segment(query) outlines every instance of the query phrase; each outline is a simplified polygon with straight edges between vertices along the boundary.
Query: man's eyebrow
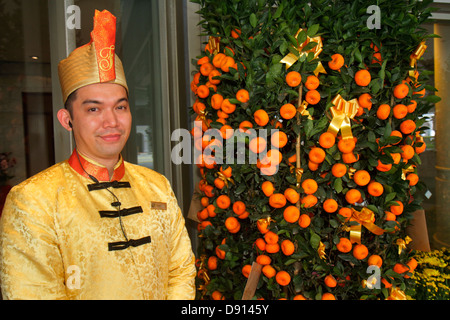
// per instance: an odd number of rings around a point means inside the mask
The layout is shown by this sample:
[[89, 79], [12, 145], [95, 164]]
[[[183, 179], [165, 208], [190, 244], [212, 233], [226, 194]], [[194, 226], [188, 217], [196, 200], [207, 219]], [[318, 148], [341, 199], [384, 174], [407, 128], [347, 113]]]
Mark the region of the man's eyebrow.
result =
[[[84, 101], [83, 100], [82, 105], [91, 104], [103, 104], [102, 102], [97, 100], [88, 99]], [[117, 100], [116, 104], [118, 104], [122, 102], [128, 102], [128, 98], [124, 97], [122, 98]]]

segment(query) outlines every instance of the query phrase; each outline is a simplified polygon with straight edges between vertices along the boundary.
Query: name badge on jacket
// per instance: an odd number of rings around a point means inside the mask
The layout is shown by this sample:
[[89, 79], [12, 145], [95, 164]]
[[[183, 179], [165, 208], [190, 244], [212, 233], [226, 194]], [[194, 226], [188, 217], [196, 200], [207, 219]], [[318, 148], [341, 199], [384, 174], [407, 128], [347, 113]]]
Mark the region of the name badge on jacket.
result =
[[151, 205], [151, 209], [160, 210], [167, 210], [167, 203], [163, 202], [153, 202], [152, 200]]

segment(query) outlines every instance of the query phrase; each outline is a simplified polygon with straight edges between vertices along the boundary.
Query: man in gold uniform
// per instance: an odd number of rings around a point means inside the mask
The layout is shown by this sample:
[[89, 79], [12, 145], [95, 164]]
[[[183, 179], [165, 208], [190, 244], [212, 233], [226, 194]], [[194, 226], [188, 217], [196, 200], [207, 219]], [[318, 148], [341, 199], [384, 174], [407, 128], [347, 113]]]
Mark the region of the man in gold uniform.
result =
[[73, 130], [76, 148], [70, 158], [42, 172], [13, 188], [8, 196], [0, 223], [0, 273], [3, 298], [8, 299], [193, 299], [195, 295], [194, 278], [196, 273], [193, 253], [182, 215], [170, 185], [165, 177], [151, 170], [125, 162], [120, 154], [128, 138], [131, 127], [131, 115], [128, 103], [128, 90], [121, 62], [114, 52], [116, 18], [107, 11], [96, 12], [90, 43], [77, 49], [59, 65], [59, 74], [66, 108], [58, 111], [58, 120], [68, 130]]

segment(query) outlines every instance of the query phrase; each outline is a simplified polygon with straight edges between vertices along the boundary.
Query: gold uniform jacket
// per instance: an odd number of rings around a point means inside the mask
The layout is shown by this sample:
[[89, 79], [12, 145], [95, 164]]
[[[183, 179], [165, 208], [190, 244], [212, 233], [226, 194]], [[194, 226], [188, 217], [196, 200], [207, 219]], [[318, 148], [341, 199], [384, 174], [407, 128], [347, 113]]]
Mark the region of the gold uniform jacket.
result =
[[[77, 157], [75, 150], [70, 159], [55, 165], [13, 188], [8, 196], [0, 222], [0, 282], [4, 299], [193, 299], [195, 295], [194, 277], [196, 273], [193, 253], [182, 215], [170, 185], [165, 177], [149, 169], [128, 163], [120, 159], [110, 181], [107, 169], [81, 156]], [[87, 172], [101, 182], [95, 183], [89, 178]]]

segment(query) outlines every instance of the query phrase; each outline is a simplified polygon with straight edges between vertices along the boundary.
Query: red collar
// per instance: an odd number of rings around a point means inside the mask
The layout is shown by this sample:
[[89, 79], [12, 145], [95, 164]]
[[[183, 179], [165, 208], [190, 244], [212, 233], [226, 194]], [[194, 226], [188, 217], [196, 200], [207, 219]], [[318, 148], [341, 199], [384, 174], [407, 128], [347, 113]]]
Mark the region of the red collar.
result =
[[95, 177], [99, 181], [120, 181], [123, 177], [125, 173], [125, 169], [124, 162], [121, 155], [119, 160], [114, 169], [113, 177], [109, 180], [109, 174], [107, 168], [93, 161], [86, 158], [78, 153], [79, 156], [77, 156], [76, 148], [68, 160], [69, 165], [78, 173], [84, 177], [89, 178], [88, 174]]

